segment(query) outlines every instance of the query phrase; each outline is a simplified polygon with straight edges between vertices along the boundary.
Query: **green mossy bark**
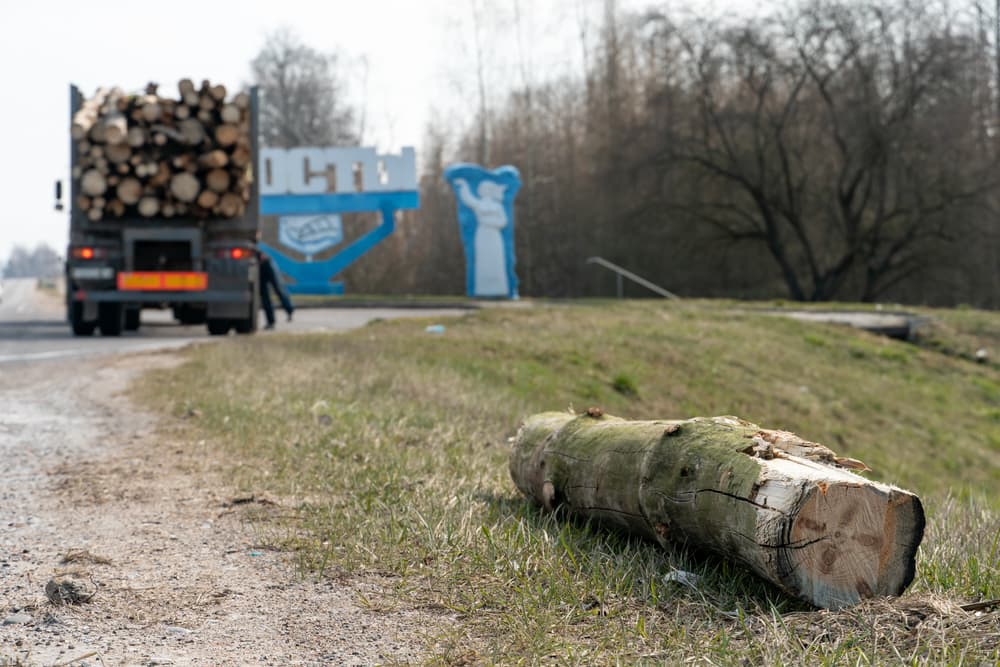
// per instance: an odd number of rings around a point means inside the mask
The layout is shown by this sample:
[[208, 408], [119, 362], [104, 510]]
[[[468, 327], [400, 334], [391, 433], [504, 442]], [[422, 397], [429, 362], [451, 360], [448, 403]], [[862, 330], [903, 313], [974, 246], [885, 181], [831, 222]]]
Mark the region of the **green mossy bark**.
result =
[[[913, 558], [923, 530], [922, 509], [914, 495], [863, 479], [842, 469], [842, 461], [856, 468], [861, 462], [837, 458], [830, 450], [785, 432], [764, 430], [753, 424], [729, 417], [675, 421], [630, 422], [594, 411], [580, 416], [564, 413], [543, 413], [527, 418], [516, 438], [510, 461], [511, 476], [521, 491], [550, 509], [560, 506], [573, 513], [610, 524], [661, 543], [687, 543], [735, 558], [785, 590], [821, 606], [838, 607], [875, 595], [898, 595], [912, 580]], [[853, 516], [857, 506], [878, 517], [903, 502], [902, 512], [919, 512], [919, 517], [906, 518], [901, 535], [862, 535], [865, 545], [892, 538], [902, 549], [883, 550], [892, 564], [886, 577], [872, 575], [871, 552], [852, 560], [858, 551], [827, 529], [824, 513], [820, 532], [797, 541], [792, 536], [800, 510], [812, 499], [803, 525], [820, 525], [809, 518], [817, 511]], [[830, 562], [841, 559], [841, 569], [834, 573], [810, 554], [821, 548]], [[841, 528], [851, 535], [850, 519]], [[816, 510], [817, 493], [824, 499]], [[902, 501], [891, 500], [897, 491]]]
[[[755, 534], [756, 508], [744, 499], [751, 497], [761, 469], [754, 459], [743, 453], [758, 427], [741, 423], [720, 423], [711, 420], [630, 422], [606, 415], [577, 417], [567, 413], [546, 413], [529, 418], [519, 435], [511, 460], [512, 477], [522, 492], [550, 506], [561, 505], [574, 512], [601, 520], [662, 543], [682, 541], [694, 535], [697, 543], [724, 551], [739, 551], [744, 545], [740, 542]], [[551, 483], [550, 497], [546, 498], [545, 482]]]

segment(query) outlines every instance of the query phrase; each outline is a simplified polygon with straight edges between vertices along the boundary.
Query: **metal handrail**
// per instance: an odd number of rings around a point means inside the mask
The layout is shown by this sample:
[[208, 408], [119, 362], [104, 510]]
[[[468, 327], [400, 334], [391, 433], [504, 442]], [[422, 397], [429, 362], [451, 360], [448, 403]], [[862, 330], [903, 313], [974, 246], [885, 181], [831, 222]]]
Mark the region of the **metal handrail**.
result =
[[666, 289], [659, 286], [601, 257], [595, 257], [587, 258], [586, 263], [591, 264], [597, 264], [616, 273], [618, 278], [618, 298], [623, 298], [623, 288], [622, 277], [626, 278], [668, 299], [679, 299], [680, 297]]

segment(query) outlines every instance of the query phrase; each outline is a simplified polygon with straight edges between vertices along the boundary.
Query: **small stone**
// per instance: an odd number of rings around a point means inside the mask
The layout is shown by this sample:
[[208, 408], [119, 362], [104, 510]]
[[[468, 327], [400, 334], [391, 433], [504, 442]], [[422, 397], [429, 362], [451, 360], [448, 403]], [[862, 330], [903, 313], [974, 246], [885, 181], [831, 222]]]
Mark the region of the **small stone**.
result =
[[3, 620], [2, 625], [26, 624], [32, 621], [32, 615], [23, 612], [20, 612], [8, 616]]
[[50, 602], [55, 605], [70, 604], [79, 604], [90, 601], [96, 593], [96, 586], [91, 582], [72, 575], [54, 577], [45, 585], [45, 593]]

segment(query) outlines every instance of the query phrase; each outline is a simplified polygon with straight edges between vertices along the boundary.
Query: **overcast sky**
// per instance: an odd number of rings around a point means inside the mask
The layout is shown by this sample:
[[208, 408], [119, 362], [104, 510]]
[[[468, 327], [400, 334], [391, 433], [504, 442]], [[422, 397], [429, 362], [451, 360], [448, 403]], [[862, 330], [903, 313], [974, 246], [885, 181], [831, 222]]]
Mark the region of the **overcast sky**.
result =
[[[500, 102], [500, 90], [517, 76], [511, 63], [515, 51], [527, 62], [538, 79], [579, 70], [581, 25], [595, 31], [604, 0], [248, 0], [170, 0], [164, 4], [129, 0], [32, 0], [4, 3], [0, 15], [0, 233], [0, 267], [14, 244], [32, 246], [43, 241], [64, 253], [68, 233], [67, 214], [54, 212], [54, 181], [68, 178], [69, 83], [76, 83], [89, 96], [98, 86], [119, 86], [126, 90], [139, 90], [149, 81], [159, 82], [163, 93], [173, 94], [178, 78], [209, 79], [234, 89], [249, 81], [249, 63], [262, 46], [266, 34], [279, 26], [289, 26], [311, 47], [342, 52], [351, 98], [364, 105], [365, 143], [389, 151], [408, 144], [419, 150], [429, 118], [457, 122], [466, 112], [463, 94], [472, 94], [474, 82], [472, 9], [479, 6], [483, 21], [498, 24], [480, 35], [483, 48], [497, 55], [488, 58], [487, 76]], [[653, 4], [645, 0], [617, 0], [620, 7], [634, 9]], [[740, 0], [734, 4], [751, 6], [763, 3], [752, 0]]]

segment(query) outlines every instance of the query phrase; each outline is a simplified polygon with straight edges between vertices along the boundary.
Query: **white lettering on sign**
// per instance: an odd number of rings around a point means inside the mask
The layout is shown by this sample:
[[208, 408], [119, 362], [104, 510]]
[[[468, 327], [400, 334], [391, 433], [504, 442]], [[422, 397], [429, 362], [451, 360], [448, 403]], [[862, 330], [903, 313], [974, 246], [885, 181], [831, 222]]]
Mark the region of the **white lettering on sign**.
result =
[[389, 154], [381, 155], [369, 147], [346, 148], [342, 147], [301, 147], [292, 149], [266, 148], [259, 152], [260, 195], [300, 195], [334, 193], [338, 194], [362, 192], [413, 191], [417, 188], [415, 150], [411, 147], [404, 147], [398, 155]]

